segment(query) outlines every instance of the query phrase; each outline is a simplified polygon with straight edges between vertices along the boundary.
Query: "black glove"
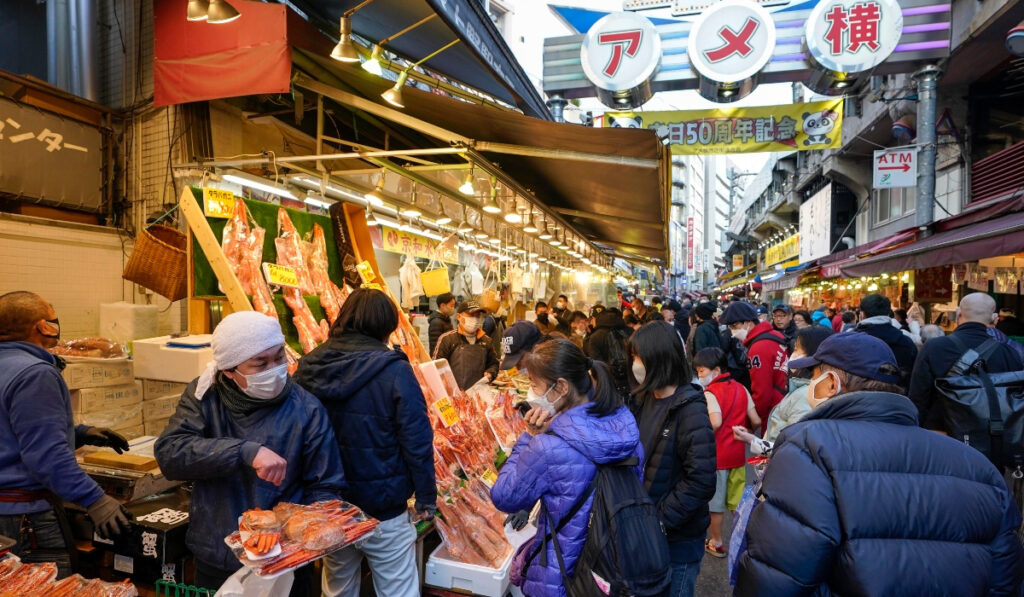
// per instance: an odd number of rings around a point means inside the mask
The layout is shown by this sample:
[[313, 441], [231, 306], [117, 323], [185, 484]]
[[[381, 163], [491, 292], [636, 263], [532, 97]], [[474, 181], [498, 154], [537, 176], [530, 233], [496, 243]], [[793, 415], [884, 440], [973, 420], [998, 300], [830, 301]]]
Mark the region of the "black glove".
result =
[[418, 515], [424, 520], [432, 520], [437, 512], [437, 508], [436, 505], [430, 504], [423, 504], [416, 500], [414, 508]]
[[515, 513], [508, 515], [505, 521], [504, 525], [511, 525], [512, 529], [516, 531], [522, 530], [529, 523], [529, 511], [525, 510], [522, 510]]
[[129, 443], [123, 436], [112, 430], [106, 428], [94, 427], [90, 427], [85, 434], [83, 442], [86, 445], [90, 445], [104, 447], [111, 447], [119, 454], [129, 450]]
[[93, 522], [96, 533], [105, 540], [129, 530], [129, 516], [120, 503], [110, 496], [104, 495], [87, 509], [88, 514]]

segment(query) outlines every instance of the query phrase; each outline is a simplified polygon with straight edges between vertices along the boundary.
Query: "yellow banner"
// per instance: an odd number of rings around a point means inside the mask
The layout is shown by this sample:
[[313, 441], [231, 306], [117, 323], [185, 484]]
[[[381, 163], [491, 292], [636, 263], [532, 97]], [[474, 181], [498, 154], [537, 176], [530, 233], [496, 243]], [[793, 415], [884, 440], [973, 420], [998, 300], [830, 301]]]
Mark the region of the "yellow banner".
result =
[[668, 141], [672, 154], [721, 154], [831, 149], [840, 148], [843, 112], [843, 98], [837, 98], [824, 101], [796, 103], [790, 105], [682, 111], [622, 112], [606, 113], [603, 122], [606, 127], [644, 128], [656, 131], [659, 137]]
[[446, 243], [416, 234], [386, 226], [377, 227], [379, 234], [371, 234], [375, 247], [390, 252], [404, 254], [412, 253], [416, 257], [427, 259], [432, 259], [436, 257], [439, 261], [450, 263], [458, 263], [458, 249], [456, 239], [452, 238]]
[[795, 258], [799, 257], [799, 234], [796, 234], [768, 248], [766, 252], [765, 264], [768, 266]]

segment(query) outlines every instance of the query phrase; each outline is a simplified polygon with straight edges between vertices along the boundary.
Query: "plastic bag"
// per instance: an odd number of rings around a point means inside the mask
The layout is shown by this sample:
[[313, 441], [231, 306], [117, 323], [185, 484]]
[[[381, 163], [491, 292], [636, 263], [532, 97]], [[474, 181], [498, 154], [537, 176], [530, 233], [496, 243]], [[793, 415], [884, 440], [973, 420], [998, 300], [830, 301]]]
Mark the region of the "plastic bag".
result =
[[220, 589], [216, 592], [215, 597], [276, 597], [289, 594], [294, 580], [294, 572], [290, 571], [274, 578], [268, 579], [257, 576], [251, 568], [242, 567], [226, 580]]
[[760, 501], [757, 495], [757, 485], [746, 485], [734, 515], [732, 528], [730, 536], [730, 546], [728, 552], [728, 562], [729, 582], [731, 586], [735, 586], [737, 580], [739, 559], [742, 554], [747, 548], [746, 530], [750, 519], [751, 514]]

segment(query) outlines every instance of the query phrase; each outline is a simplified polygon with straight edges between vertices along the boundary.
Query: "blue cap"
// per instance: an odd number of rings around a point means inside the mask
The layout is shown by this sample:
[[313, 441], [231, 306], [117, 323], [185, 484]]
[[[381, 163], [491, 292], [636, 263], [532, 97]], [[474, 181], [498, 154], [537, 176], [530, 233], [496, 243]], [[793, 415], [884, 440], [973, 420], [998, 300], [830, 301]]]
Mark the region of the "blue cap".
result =
[[502, 339], [503, 358], [500, 365], [500, 369], [505, 370], [516, 367], [523, 356], [533, 348], [541, 336], [539, 328], [532, 322], [520, 321], [505, 329]]
[[865, 333], [849, 332], [829, 336], [821, 343], [813, 356], [789, 361], [788, 365], [789, 369], [800, 369], [811, 368], [823, 363], [860, 377], [894, 384], [899, 382], [897, 361], [890, 347], [883, 341]]
[[719, 320], [719, 324], [730, 325], [736, 323], [749, 321], [754, 322], [758, 321], [757, 311], [750, 303], [739, 301], [741, 302], [735, 302], [728, 306]]
[[767, 308], [763, 306], [759, 306], [758, 308], [757, 306], [756, 313], [759, 315], [764, 315], [768, 314], [768, 310]]

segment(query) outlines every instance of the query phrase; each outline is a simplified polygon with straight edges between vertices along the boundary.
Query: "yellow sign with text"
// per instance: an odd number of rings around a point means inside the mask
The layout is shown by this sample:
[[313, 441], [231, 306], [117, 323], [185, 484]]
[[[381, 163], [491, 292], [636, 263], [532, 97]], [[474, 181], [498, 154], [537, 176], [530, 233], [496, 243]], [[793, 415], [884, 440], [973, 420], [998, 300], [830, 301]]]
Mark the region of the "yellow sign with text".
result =
[[743, 255], [737, 254], [738, 255], [733, 255], [732, 268], [734, 270], [742, 269], [744, 266], [744, 260]]
[[719, 154], [816, 150], [840, 148], [843, 113], [843, 98], [837, 98], [824, 101], [797, 103], [789, 105], [681, 111], [619, 112], [605, 113], [604, 123], [606, 127], [640, 128], [653, 130], [670, 145], [671, 153], [678, 155]]
[[497, 480], [498, 476], [496, 472], [492, 469], [488, 468], [481, 476], [481, 480], [489, 487], [493, 487]]
[[444, 242], [387, 226], [381, 226], [379, 230], [379, 235], [372, 235], [375, 247], [386, 251], [405, 255], [410, 253], [416, 257], [426, 259], [435, 259], [447, 263], [458, 263], [458, 254], [457, 239], [452, 238]]
[[234, 212], [235, 198], [234, 194], [228, 190], [204, 187], [203, 190], [203, 197], [206, 216], [214, 218], [231, 218]]
[[293, 268], [271, 263], [264, 263], [263, 266], [268, 283], [272, 285], [295, 288], [299, 288], [299, 284], [296, 272]]
[[777, 244], [770, 247], [766, 250], [765, 260], [765, 264], [769, 266], [792, 259], [799, 257], [799, 233], [789, 237]]
[[460, 417], [454, 407], [450, 398], [446, 396], [436, 401], [433, 405], [437, 413], [440, 417], [443, 423], [446, 428], [450, 427], [460, 421]]

